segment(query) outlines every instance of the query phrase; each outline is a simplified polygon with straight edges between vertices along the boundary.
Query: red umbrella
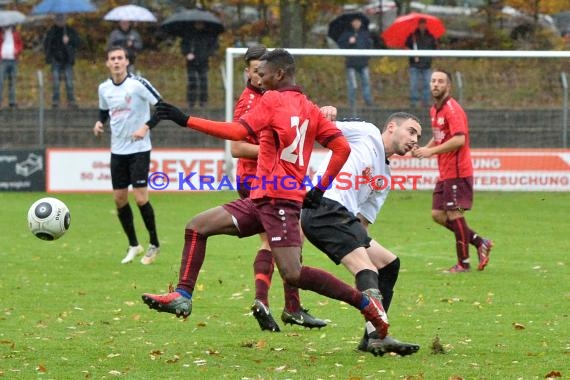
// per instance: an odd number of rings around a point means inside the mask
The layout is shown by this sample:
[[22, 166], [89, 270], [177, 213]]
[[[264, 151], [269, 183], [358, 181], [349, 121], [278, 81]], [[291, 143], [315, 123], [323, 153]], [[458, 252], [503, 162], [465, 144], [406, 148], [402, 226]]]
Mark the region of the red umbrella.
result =
[[415, 31], [418, 26], [419, 19], [425, 19], [427, 22], [427, 30], [436, 38], [442, 37], [446, 30], [444, 24], [439, 18], [431, 15], [419, 13], [411, 13], [406, 15], [396, 18], [394, 22], [382, 33], [382, 37], [386, 45], [386, 46], [394, 48], [401, 48], [405, 47], [405, 42], [408, 36]]

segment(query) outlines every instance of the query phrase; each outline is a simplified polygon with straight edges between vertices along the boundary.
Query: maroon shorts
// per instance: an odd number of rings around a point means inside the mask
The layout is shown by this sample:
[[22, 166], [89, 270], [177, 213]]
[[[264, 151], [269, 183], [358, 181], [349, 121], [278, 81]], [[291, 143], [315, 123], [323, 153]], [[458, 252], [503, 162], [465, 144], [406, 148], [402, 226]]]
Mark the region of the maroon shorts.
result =
[[299, 222], [301, 203], [289, 200], [281, 199], [265, 198], [253, 200], [248, 198], [236, 200], [221, 206], [235, 218], [236, 225], [239, 231], [238, 235], [240, 238], [254, 235], [263, 232], [267, 233], [269, 244], [272, 247], [301, 247], [301, 238]]
[[247, 183], [239, 183], [237, 187], [237, 191], [240, 198], [241, 199], [249, 198], [251, 187], [252, 186], [251, 182]]
[[438, 181], [433, 192], [432, 203], [432, 209], [449, 211], [454, 210], [469, 210], [472, 208], [473, 198], [473, 177], [466, 177], [464, 178], [458, 178], [442, 180]]

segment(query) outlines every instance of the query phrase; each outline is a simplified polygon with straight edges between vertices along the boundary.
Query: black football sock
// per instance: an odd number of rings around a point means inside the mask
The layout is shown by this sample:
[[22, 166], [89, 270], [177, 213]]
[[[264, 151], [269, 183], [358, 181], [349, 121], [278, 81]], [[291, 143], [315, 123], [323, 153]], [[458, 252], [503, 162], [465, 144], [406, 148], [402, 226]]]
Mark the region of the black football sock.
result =
[[119, 219], [124, 231], [128, 238], [130, 246], [138, 246], [138, 241], [135, 230], [134, 226], [132, 209], [128, 203], [121, 208], [117, 209]]
[[155, 245], [153, 246], [159, 247], [159, 240], [158, 242], [156, 227], [154, 210], [149, 201], [143, 205], [139, 207], [140, 212], [146, 228], [149, 234], [149, 238], [150, 244]]
[[400, 266], [400, 260], [397, 256], [397, 258], [386, 266], [378, 270], [378, 287], [382, 296], [382, 304], [387, 314], [393, 297], [393, 290], [395, 285], [398, 278]]
[[378, 274], [374, 271], [368, 269], [364, 269], [356, 273], [355, 278], [356, 288], [361, 291], [364, 291], [368, 289], [378, 289]]

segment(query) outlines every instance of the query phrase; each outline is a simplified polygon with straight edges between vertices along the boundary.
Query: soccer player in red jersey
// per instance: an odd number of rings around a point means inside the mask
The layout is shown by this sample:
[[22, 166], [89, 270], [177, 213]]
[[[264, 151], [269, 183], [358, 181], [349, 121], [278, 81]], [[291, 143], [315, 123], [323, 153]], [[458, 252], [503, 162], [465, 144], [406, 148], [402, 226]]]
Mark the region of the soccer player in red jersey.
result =
[[[295, 84], [295, 61], [291, 54], [283, 49], [276, 49], [262, 56], [258, 72], [265, 92], [259, 104], [237, 122], [217, 122], [188, 116], [176, 107], [166, 103], [157, 106], [157, 114], [163, 120], [172, 120], [180, 125], [218, 137], [233, 140], [242, 140], [248, 135], [258, 136], [260, 142], [257, 171], [249, 198], [237, 200], [201, 213], [187, 223], [178, 284], [175, 291], [163, 295], [144, 293], [142, 299], [150, 308], [186, 317], [191, 313], [193, 292], [198, 274], [205, 258], [206, 241], [209, 236], [223, 234], [244, 237], [266, 232], [276, 264], [284, 281], [290, 285], [345, 302], [360, 310], [366, 320], [372, 323], [382, 339], [387, 335], [389, 324], [378, 289], [368, 289], [362, 292], [345, 283], [326, 271], [303, 265], [300, 260], [301, 238], [299, 219], [301, 208], [314, 208], [319, 205], [325, 190], [344, 164], [350, 153], [348, 142], [334, 123], [321, 114], [319, 108], [310, 101]], [[331, 150], [332, 157], [320, 183], [305, 192], [306, 171], [315, 141]]]
[[[279, 332], [280, 328], [274, 319], [269, 308], [268, 294], [274, 270], [274, 261], [266, 233], [260, 233], [261, 245], [256, 255], [253, 266], [255, 281], [255, 299], [251, 309], [253, 314], [262, 330]], [[237, 122], [245, 114], [254, 108], [260, 102], [263, 92], [258, 71], [260, 59], [267, 50], [264, 45], [256, 45], [247, 49], [244, 58], [246, 66], [245, 71], [248, 79], [246, 86], [236, 103], [233, 120]], [[238, 193], [241, 198], [249, 197], [251, 186], [257, 170], [257, 157], [259, 149], [259, 142], [255, 136], [248, 135], [243, 141], [231, 141], [231, 153], [234, 158], [238, 158], [236, 172], [236, 182], [238, 186]], [[320, 328], [327, 325], [324, 320], [313, 317], [308, 311], [302, 307], [298, 288], [289, 285], [283, 282], [284, 289], [285, 307], [281, 315], [281, 319], [284, 323], [295, 324], [311, 328], [315, 327]]]
[[478, 270], [484, 270], [489, 261], [489, 257], [493, 242], [484, 238], [469, 228], [465, 219], [464, 210], [471, 210], [473, 199], [473, 170], [469, 142], [468, 122], [467, 117], [463, 109], [451, 95], [452, 79], [448, 72], [441, 70], [434, 70], [431, 77], [430, 87], [434, 103], [430, 110], [433, 138], [424, 146], [413, 151], [413, 155], [420, 158], [428, 158], [437, 154], [439, 173], [439, 177], [433, 193], [432, 208], [432, 216], [435, 222], [444, 226], [454, 233], [456, 241], [457, 264], [450, 268], [447, 272], [454, 273], [470, 271], [469, 244], [473, 244], [477, 249], [479, 261]]

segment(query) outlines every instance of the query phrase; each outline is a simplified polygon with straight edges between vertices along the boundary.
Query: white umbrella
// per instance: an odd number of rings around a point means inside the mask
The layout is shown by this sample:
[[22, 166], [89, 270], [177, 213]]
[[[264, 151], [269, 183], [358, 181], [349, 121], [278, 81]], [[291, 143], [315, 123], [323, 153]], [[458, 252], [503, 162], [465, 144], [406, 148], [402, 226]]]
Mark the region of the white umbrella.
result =
[[2, 27], [19, 24], [24, 22], [26, 20], [26, 16], [22, 13], [18, 11], [8, 10], [6, 11], [0, 11], [0, 27]]
[[149, 22], [156, 22], [157, 20], [155, 16], [147, 9], [143, 7], [135, 5], [125, 5], [114, 8], [110, 11], [104, 16], [104, 20], [111, 21], [126, 21]]

